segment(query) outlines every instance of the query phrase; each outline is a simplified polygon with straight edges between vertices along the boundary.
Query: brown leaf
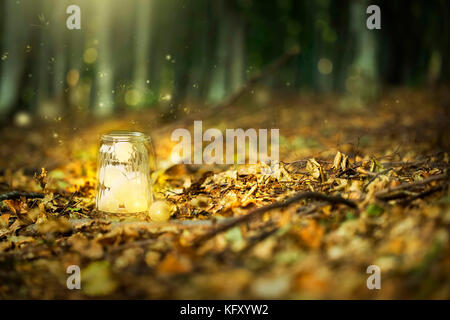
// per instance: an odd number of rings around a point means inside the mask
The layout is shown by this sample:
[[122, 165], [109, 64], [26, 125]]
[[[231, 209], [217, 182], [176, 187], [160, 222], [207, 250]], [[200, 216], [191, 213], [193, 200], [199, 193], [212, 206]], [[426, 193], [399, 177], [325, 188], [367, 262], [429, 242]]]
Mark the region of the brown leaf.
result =
[[33, 223], [37, 217], [34, 212], [30, 212], [29, 208], [25, 200], [21, 199], [19, 200], [4, 200], [4, 201], [8, 206], [10, 209], [12, 214], [16, 216], [21, 222], [24, 225], [28, 225]]
[[326, 181], [325, 174], [321, 165], [313, 158], [307, 161], [306, 170], [312, 177], [322, 182]]
[[6, 213], [8, 214], [4, 214], [0, 216], [0, 227], [5, 228], [7, 228], [8, 227], [10, 214]]
[[334, 159], [332, 169], [333, 167], [334, 171], [338, 171], [339, 170], [342, 159], [342, 153], [339, 151], [338, 151]]
[[44, 169], [46, 168], [41, 168], [41, 172], [40, 174], [36, 174], [36, 172], [34, 177], [39, 184], [44, 191], [47, 184], [48, 180], [47, 176], [48, 172]]
[[190, 259], [183, 255], [172, 253], [168, 253], [158, 267], [158, 271], [162, 273], [169, 274], [181, 274], [190, 272], [192, 269], [192, 265]]
[[293, 228], [291, 232], [292, 232], [298, 236], [302, 244], [303, 244], [310, 248], [315, 249], [321, 246], [323, 236], [325, 232], [324, 228], [320, 225], [314, 220], [308, 220], [306, 226]]

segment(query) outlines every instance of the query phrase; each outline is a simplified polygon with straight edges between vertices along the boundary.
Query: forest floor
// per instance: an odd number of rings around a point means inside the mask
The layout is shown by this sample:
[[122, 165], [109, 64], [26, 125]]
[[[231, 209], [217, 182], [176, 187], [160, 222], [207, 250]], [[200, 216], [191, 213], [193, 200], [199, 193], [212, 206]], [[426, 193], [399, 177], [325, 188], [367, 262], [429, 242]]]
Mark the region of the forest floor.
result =
[[[55, 118], [37, 122], [26, 128], [9, 125], [1, 128], [0, 168], [0, 298], [68, 299], [85, 298], [213, 299], [220, 298], [307, 299], [450, 298], [450, 197], [448, 189], [450, 98], [447, 90], [431, 91], [393, 90], [365, 109], [344, 109], [337, 106], [339, 97], [279, 97], [261, 96], [257, 103], [246, 102], [246, 109], [239, 105], [204, 117], [203, 128], [280, 128], [280, 165], [270, 168], [265, 165], [170, 165], [168, 159], [173, 145], [169, 135], [176, 127], [192, 128], [195, 110], [183, 109], [188, 118], [164, 123], [156, 109], [121, 114], [109, 119], [87, 121], [73, 117]], [[154, 174], [154, 196], [169, 203], [172, 217], [166, 222], [152, 222], [148, 215], [109, 216], [95, 211], [95, 189], [96, 161], [99, 135], [112, 129], [132, 129], [149, 133], [153, 139], [159, 168]], [[378, 265], [381, 270], [381, 290], [369, 290], [366, 285], [368, 265]], [[78, 265], [81, 269], [81, 290], [69, 290], [66, 285], [69, 265]], [[11, 191], [36, 192], [45, 197], [12, 195]]]

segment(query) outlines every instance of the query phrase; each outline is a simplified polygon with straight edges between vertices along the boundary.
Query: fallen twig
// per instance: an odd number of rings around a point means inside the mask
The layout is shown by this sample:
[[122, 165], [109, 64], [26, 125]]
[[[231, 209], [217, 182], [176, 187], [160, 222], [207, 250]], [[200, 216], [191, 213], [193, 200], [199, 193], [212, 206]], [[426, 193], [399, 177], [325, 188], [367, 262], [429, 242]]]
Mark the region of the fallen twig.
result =
[[[174, 121], [171, 123], [184, 122], [189, 122], [193, 119], [200, 119], [199, 117], [205, 118], [214, 113], [216, 115], [221, 112], [223, 112], [234, 105], [238, 100], [253, 88], [257, 83], [276, 72], [278, 70], [289, 61], [300, 53], [300, 49], [295, 46], [271, 63], [261, 71], [249, 79], [239, 88], [235, 92], [228, 96], [223, 100], [214, 105], [213, 105], [206, 109], [202, 109], [187, 116], [182, 117], [178, 121]], [[177, 112], [178, 104], [175, 104], [175, 113], [173, 108], [170, 113], [165, 114], [164, 117], [168, 119], [174, 119], [173, 116]]]
[[0, 201], [18, 199], [22, 197], [29, 198], [44, 198], [44, 194], [40, 193], [29, 192], [11, 191], [12, 192], [8, 192], [1, 194], [0, 195]]
[[301, 200], [308, 199], [320, 200], [328, 202], [334, 204], [343, 204], [348, 206], [352, 208], [357, 208], [357, 204], [352, 201], [338, 196], [331, 196], [316, 192], [301, 192], [292, 197], [280, 202], [276, 202], [268, 205], [251, 210], [248, 214], [241, 216], [237, 218], [224, 223], [220, 224], [214, 229], [201, 236], [194, 241], [193, 245], [197, 246], [207, 240], [212, 238], [218, 234], [223, 232], [237, 225], [248, 221], [264, 213], [274, 209], [281, 208], [285, 208], [294, 203]]
[[64, 213], [70, 205], [71, 204], [74, 197], [78, 192], [76, 191], [72, 193], [67, 203], [64, 207], [61, 212], [61, 214], [65, 214]]
[[420, 193], [416, 195], [404, 200], [399, 203], [402, 205], [406, 205], [415, 200], [418, 199], [424, 198], [428, 196], [444, 189], [444, 185], [439, 185], [441, 186], [434, 187]]
[[355, 162], [352, 166], [342, 171], [335, 176], [338, 178], [339, 178], [344, 175], [348, 174], [348, 173], [353, 171], [356, 172], [356, 169], [361, 166], [362, 162]]
[[259, 235], [250, 239], [249, 242], [245, 248], [244, 248], [240, 251], [240, 255], [243, 256], [253, 248], [259, 243], [276, 233], [278, 230], [278, 228], [274, 227], [267, 231], [266, 231]]
[[430, 162], [427, 160], [423, 160], [421, 161], [415, 161], [409, 162], [399, 161], [381, 162], [381, 165], [385, 166], [394, 167], [404, 167], [419, 166]]
[[300, 49], [297, 47], [293, 47], [286, 53], [280, 57], [268, 66], [262, 71], [252, 77], [241, 87], [237, 91], [220, 103], [215, 106], [216, 109], [222, 109], [234, 104], [234, 103], [254, 86], [257, 82], [271, 74], [276, 71], [292, 58], [300, 53]]
[[414, 187], [425, 185], [431, 182], [436, 181], [444, 180], [449, 178], [449, 175], [446, 173], [442, 174], [429, 177], [420, 181], [418, 181], [411, 183], [404, 183], [394, 187], [388, 188], [379, 192], [375, 195], [378, 199], [382, 200], [387, 198], [391, 198], [390, 196], [392, 192], [397, 191], [401, 191]]

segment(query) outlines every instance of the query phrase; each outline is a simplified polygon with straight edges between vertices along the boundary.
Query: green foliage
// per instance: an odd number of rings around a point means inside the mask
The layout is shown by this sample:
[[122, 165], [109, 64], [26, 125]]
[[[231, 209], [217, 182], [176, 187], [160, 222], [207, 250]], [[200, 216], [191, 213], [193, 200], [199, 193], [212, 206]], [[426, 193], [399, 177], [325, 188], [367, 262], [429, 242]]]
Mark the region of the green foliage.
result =
[[376, 217], [381, 215], [384, 211], [384, 209], [378, 205], [374, 203], [371, 203], [366, 209], [366, 211], [370, 217], [371, 216]]

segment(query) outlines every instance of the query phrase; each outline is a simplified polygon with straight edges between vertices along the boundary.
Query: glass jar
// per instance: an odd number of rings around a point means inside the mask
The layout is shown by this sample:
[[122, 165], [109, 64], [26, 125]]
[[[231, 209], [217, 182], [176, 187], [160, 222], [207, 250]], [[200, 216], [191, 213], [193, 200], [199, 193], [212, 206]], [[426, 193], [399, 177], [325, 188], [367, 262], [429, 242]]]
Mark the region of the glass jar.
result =
[[141, 132], [115, 131], [102, 135], [98, 161], [97, 176], [96, 209], [100, 211], [108, 213], [138, 213], [148, 211], [152, 202], [152, 194], [150, 172], [154, 167], [154, 155], [150, 138]]

